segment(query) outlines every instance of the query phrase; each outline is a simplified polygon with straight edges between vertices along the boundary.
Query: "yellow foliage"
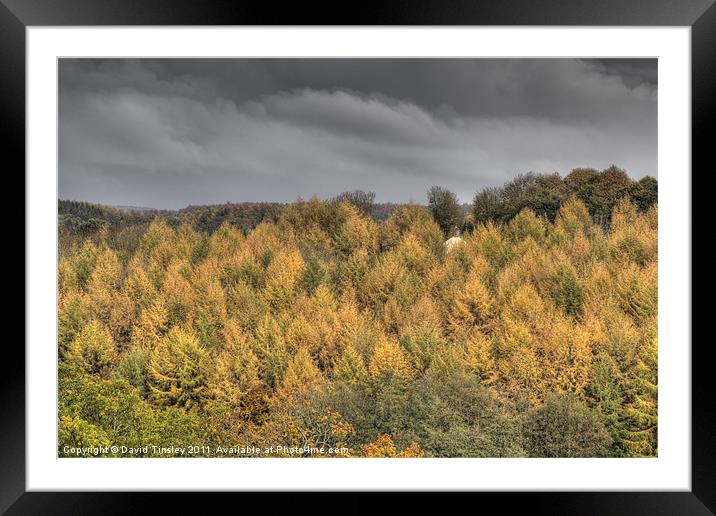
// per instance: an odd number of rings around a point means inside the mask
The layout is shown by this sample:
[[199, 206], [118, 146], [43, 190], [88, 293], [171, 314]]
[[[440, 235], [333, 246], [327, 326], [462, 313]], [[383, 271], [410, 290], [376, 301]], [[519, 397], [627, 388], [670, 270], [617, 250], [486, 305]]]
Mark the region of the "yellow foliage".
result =
[[88, 288], [90, 292], [97, 292], [112, 291], [116, 290], [119, 285], [122, 273], [121, 265], [115, 252], [107, 247], [102, 247], [96, 255], [94, 268], [90, 277]]
[[311, 299], [311, 304], [310, 309], [326, 317], [331, 317], [337, 309], [337, 304], [334, 295], [329, 287], [324, 284], [320, 284], [316, 289]]
[[71, 261], [67, 258], [61, 258], [58, 263], [58, 290], [59, 294], [72, 292], [77, 290], [79, 286], [78, 283], [77, 275], [72, 265]]
[[252, 342], [252, 348], [256, 354], [260, 361], [261, 365], [260, 375], [268, 387], [275, 389], [280, 383], [290, 360], [290, 356], [284, 333], [276, 320], [266, 313], [263, 318], [256, 328], [255, 337]]
[[149, 385], [153, 400], [160, 405], [184, 407], [188, 410], [194, 410], [198, 408], [209, 394], [206, 384], [206, 353], [193, 332], [178, 327], [172, 329], [153, 350], [151, 354], [148, 369], [150, 377]]
[[627, 264], [619, 268], [615, 280], [615, 291], [617, 302], [624, 312], [632, 316], [636, 322], [657, 315], [658, 295], [657, 264], [653, 262], [642, 269], [633, 264]]
[[219, 269], [214, 260], [210, 259], [202, 263], [197, 269], [193, 279], [194, 293], [193, 320], [201, 341], [206, 345], [213, 346], [217, 345], [223, 322], [227, 319], [227, 306], [225, 292], [219, 279]]
[[502, 266], [507, 263], [511, 257], [511, 251], [509, 242], [507, 241], [499, 227], [490, 222], [486, 225], [477, 227], [474, 232], [471, 239], [465, 243], [472, 247], [490, 262], [498, 266]]
[[310, 298], [301, 298], [294, 305], [286, 332], [286, 340], [291, 351], [304, 347], [311, 353], [321, 370], [330, 373], [334, 363], [340, 354], [341, 326], [336, 308], [336, 301], [329, 289], [321, 284]]
[[242, 281], [226, 289], [227, 307], [227, 312], [233, 315], [244, 329], [255, 330], [268, 309], [267, 305], [261, 296], [251, 287]]
[[383, 250], [387, 250], [395, 248], [406, 233], [413, 233], [417, 239], [425, 248], [433, 251], [436, 255], [441, 252], [443, 241], [443, 232], [423, 206], [413, 203], [397, 207], [381, 227], [380, 236], [380, 245]]
[[494, 359], [492, 342], [486, 335], [478, 330], [476, 330], [470, 335], [465, 344], [465, 356], [464, 361], [468, 371], [478, 376], [484, 385], [489, 385], [495, 382], [497, 378], [496, 364]]
[[242, 232], [227, 222], [224, 222], [210, 238], [211, 256], [221, 259], [225, 259], [231, 257], [240, 250], [245, 237]]
[[286, 342], [291, 353], [295, 353], [298, 350], [304, 348], [315, 352], [319, 347], [321, 343], [321, 337], [316, 328], [307, 321], [304, 316], [300, 315], [291, 320], [286, 331]]
[[344, 350], [334, 369], [333, 376], [334, 379], [351, 383], [362, 382], [366, 380], [368, 375], [364, 360], [360, 354], [355, 350], [353, 346], [347, 346]]
[[143, 309], [136, 324], [132, 328], [132, 344], [147, 349], [152, 349], [159, 341], [168, 329], [168, 320], [169, 314], [165, 303], [160, 296], [150, 307]]
[[542, 376], [542, 365], [539, 360], [534, 338], [528, 327], [505, 316], [495, 337], [495, 344], [496, 360], [500, 383], [504, 385], [505, 390], [513, 395], [522, 392], [534, 403], [538, 403], [545, 391]]
[[592, 342], [590, 332], [579, 325], [575, 326], [567, 319], [558, 316], [548, 328], [548, 333], [538, 343], [537, 349], [543, 361], [541, 369], [545, 385], [550, 392], [562, 393], [571, 392], [580, 397], [584, 397], [584, 392], [589, 380], [592, 358]]
[[510, 238], [515, 241], [520, 241], [530, 237], [539, 243], [544, 239], [546, 231], [546, 222], [542, 219], [538, 218], [531, 209], [525, 208], [510, 221], [506, 227], [506, 231]]
[[363, 279], [369, 271], [369, 256], [367, 251], [363, 249], [358, 249], [349, 256], [340, 270], [340, 279], [343, 287], [349, 286], [357, 290], [362, 283]]
[[436, 264], [428, 273], [423, 283], [423, 291], [429, 293], [433, 300], [434, 300], [444, 326], [446, 325], [452, 306], [454, 300], [465, 282], [466, 272], [461, 264], [452, 260], [447, 260], [442, 264]]
[[603, 345], [607, 351], [620, 365], [622, 369], [626, 369], [634, 365], [641, 335], [641, 332], [630, 317], [619, 310], [615, 309], [608, 313], [603, 323], [604, 327], [604, 337], [606, 341]]
[[434, 257], [418, 240], [414, 234], [409, 233], [402, 238], [397, 247], [396, 251], [403, 265], [406, 269], [414, 271], [422, 276], [428, 271], [434, 261]]
[[138, 256], [135, 255], [129, 262], [128, 267], [127, 277], [124, 283], [124, 289], [132, 301], [137, 305], [143, 307], [147, 307], [154, 301], [157, 296], [157, 289]]
[[492, 295], [480, 279], [473, 276], [469, 278], [463, 289], [459, 292], [454, 300], [448, 323], [448, 328], [453, 334], [457, 333], [462, 329], [469, 329], [473, 327], [484, 329], [489, 329], [490, 324], [495, 314], [495, 302]]
[[592, 251], [589, 240], [584, 234], [580, 232], [574, 238], [568, 251], [568, 254], [571, 260], [575, 263], [585, 265], [591, 256], [591, 251]]
[[447, 341], [435, 351], [434, 355], [431, 357], [430, 364], [425, 372], [426, 375], [434, 378], [447, 379], [457, 374], [474, 373], [475, 371], [470, 371], [468, 363], [470, 359], [467, 353], [466, 346], [466, 341], [456, 342]]
[[612, 217], [612, 226], [608, 239], [609, 250], [613, 260], [620, 263], [631, 262], [643, 267], [657, 257], [658, 243], [657, 231], [648, 215], [638, 213], [635, 206], [626, 199], [622, 199], [614, 209]]
[[347, 202], [341, 204], [341, 209], [348, 214], [345, 222], [340, 228], [335, 237], [335, 245], [344, 255], [349, 255], [361, 250], [367, 253], [375, 253], [378, 243], [378, 227], [373, 220], [360, 214], [356, 208]]
[[229, 403], [233, 406], [244, 406], [247, 394], [260, 386], [260, 381], [258, 377], [259, 362], [251, 348], [248, 335], [243, 332], [235, 321], [230, 321], [223, 330], [223, 347], [216, 357], [214, 369], [210, 373], [208, 384], [209, 389], [212, 395]]
[[555, 221], [555, 230], [564, 232], [568, 239], [574, 239], [578, 234], [582, 234], [586, 231], [594, 231], [594, 225], [586, 205], [580, 200], [573, 197], [561, 206]]
[[540, 295], [532, 285], [528, 284], [519, 286], [506, 303], [505, 312], [508, 317], [514, 320], [522, 322], [535, 331], [543, 326], [549, 316], [548, 310]]
[[169, 321], [171, 325], [185, 324], [190, 322], [190, 315], [193, 308], [194, 298], [194, 291], [189, 281], [186, 276], [190, 269], [187, 262], [180, 260], [172, 260], [168, 267], [162, 289], [162, 295], [165, 300], [169, 315]]
[[473, 258], [470, 264], [468, 272], [468, 280], [472, 280], [477, 279], [481, 281], [487, 281], [488, 276], [491, 271], [491, 266], [487, 259], [483, 256], [477, 253]]
[[116, 347], [108, 330], [97, 321], [93, 320], [83, 327], [75, 339], [70, 343], [65, 357], [67, 362], [81, 371], [90, 374], [107, 375], [118, 357]]
[[295, 250], [283, 251], [278, 252], [267, 269], [267, 279], [265, 288], [263, 294], [269, 306], [275, 310], [279, 311], [288, 307], [292, 301], [295, 293], [295, 285], [304, 266], [304, 262], [299, 252]]
[[282, 234], [274, 224], [262, 222], [253, 229], [247, 236], [242, 246], [250, 256], [259, 261], [268, 253], [279, 249], [290, 241], [290, 235], [284, 233]]
[[[500, 270], [497, 276], [496, 282], [499, 295], [504, 298], [508, 298], [518, 289], [524, 286], [533, 285], [537, 285], [544, 281], [547, 274], [545, 261], [538, 248], [531, 246], [523, 251], [520, 256]], [[527, 241], [532, 243], [535, 241], [529, 240]]]
[[341, 343], [338, 348], [345, 349], [351, 346], [367, 363], [372, 353], [374, 343], [378, 341], [379, 337], [382, 333], [382, 326], [378, 321], [363, 314], [355, 313], [342, 316], [339, 337]]
[[389, 254], [369, 271], [358, 291], [358, 296], [361, 303], [365, 306], [376, 307], [385, 304], [401, 286], [401, 285], [407, 281], [407, 272], [400, 262], [396, 258], [394, 254]]
[[366, 444], [361, 447], [361, 456], [373, 458], [415, 458], [422, 457], [425, 455], [417, 442], [413, 442], [402, 451], [399, 452], [394, 445], [391, 435], [387, 434], [380, 434], [374, 442]]
[[387, 373], [406, 379], [411, 377], [413, 373], [412, 369], [404, 351], [397, 342], [381, 335], [373, 351], [368, 370], [371, 377], [376, 378]]
[[406, 331], [420, 329], [424, 329], [437, 332], [442, 334], [442, 320], [436, 303], [430, 296], [424, 295], [410, 308], [404, 320], [400, 321], [401, 332]]
[[304, 396], [315, 387], [324, 381], [323, 377], [305, 348], [301, 348], [296, 353], [290, 362], [286, 370], [282, 383], [276, 391], [276, 400], [284, 400], [296, 396]]
[[612, 308], [616, 303], [614, 296], [614, 279], [615, 271], [611, 270], [604, 264], [599, 263], [594, 265], [585, 277], [583, 284], [583, 309], [584, 313], [602, 319]]
[[148, 270], [152, 272], [155, 279], [168, 265], [172, 258], [176, 257], [175, 250], [176, 232], [162, 219], [156, 218], [149, 226], [145, 232], [142, 239], [139, 250], [141, 254], [148, 262]]

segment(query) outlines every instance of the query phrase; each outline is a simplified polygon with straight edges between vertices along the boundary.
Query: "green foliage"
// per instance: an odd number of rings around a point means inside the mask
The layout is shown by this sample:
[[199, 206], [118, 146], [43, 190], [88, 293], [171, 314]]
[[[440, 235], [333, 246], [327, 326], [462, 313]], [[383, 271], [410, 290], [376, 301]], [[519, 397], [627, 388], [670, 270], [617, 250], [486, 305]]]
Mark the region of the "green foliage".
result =
[[378, 384], [367, 389], [350, 389], [338, 383], [330, 395], [331, 402], [355, 427], [357, 440], [369, 442], [384, 433], [392, 435], [397, 446], [402, 447], [418, 441], [428, 457], [488, 457], [523, 456], [521, 428], [517, 412], [511, 404], [500, 401], [473, 376], [452, 375], [446, 379], [438, 379], [428, 376], [411, 384], [394, 377], [384, 377]]
[[646, 176], [637, 182], [631, 185], [630, 193], [629, 194], [632, 200], [641, 211], [646, 211], [651, 206], [657, 203], [658, 199], [658, 184], [657, 180], [649, 176]]
[[[153, 444], [158, 446], [185, 445], [185, 438], [197, 443], [200, 433], [200, 421], [194, 415], [175, 409], [154, 409], [140, 397], [139, 393], [124, 380], [106, 380], [84, 377], [64, 377], [60, 383], [60, 395], [58, 449], [60, 456], [73, 456], [65, 451], [65, 446], [106, 446], [110, 445], [139, 447]], [[118, 455], [109, 451], [101, 456]]]
[[472, 212], [475, 222], [484, 223], [491, 221], [504, 223], [512, 219], [525, 208], [529, 208], [538, 216], [553, 221], [562, 205], [571, 197], [575, 196], [585, 203], [591, 215], [598, 224], [605, 226], [609, 224], [612, 211], [621, 198], [630, 198], [642, 212], [657, 203], [657, 180], [647, 176], [636, 182], [631, 180], [624, 171], [613, 165], [601, 172], [594, 169], [584, 168], [573, 169], [563, 180], [558, 174], [543, 175], [532, 173], [521, 175], [499, 188], [487, 188], [477, 192], [473, 200]]
[[598, 457], [607, 456], [611, 440], [598, 414], [573, 396], [559, 396], [550, 394], [545, 401], [544, 405], [534, 410], [529, 414], [525, 427], [525, 433], [526, 445], [531, 456], [540, 457]]
[[60, 452], [64, 444], [74, 446], [85, 444], [96, 445], [115, 444], [121, 442], [141, 442], [146, 436], [146, 422], [151, 416], [151, 411], [129, 384], [123, 381], [110, 381], [98, 379], [94, 377], [71, 376], [62, 378], [60, 382]]
[[428, 207], [434, 219], [443, 232], [444, 235], [448, 235], [453, 231], [459, 227], [461, 220], [459, 204], [456, 195], [452, 192], [444, 188], [437, 186], [433, 186], [428, 191]]

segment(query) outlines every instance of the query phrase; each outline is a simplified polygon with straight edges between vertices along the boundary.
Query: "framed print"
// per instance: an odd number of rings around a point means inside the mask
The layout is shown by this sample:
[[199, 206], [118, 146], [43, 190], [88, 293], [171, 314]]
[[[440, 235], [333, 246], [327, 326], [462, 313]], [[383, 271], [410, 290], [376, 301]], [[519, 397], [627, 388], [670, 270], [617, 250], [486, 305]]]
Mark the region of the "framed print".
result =
[[692, 170], [704, 169], [714, 106], [716, 9], [710, 1], [600, 4], [554, 2], [520, 9], [475, 2], [367, 5], [353, 16], [207, 2], [2, 2], [3, 125], [15, 168], [26, 170], [26, 344], [3, 379], [7, 395], [1, 508], [10, 514], [74, 512], [127, 512], [156, 495], [136, 491], [471, 491], [550, 514], [587, 513], [707, 514], [714, 509], [713, 418], [706, 348], [692, 336]]

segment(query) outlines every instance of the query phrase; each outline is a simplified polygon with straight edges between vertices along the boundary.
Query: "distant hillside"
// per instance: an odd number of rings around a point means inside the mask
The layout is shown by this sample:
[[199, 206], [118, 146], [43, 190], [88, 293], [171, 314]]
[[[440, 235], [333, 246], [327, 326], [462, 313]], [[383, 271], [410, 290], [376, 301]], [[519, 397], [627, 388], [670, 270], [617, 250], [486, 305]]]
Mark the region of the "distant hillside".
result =
[[155, 208], [147, 207], [135, 206], [113, 205], [110, 207], [120, 210], [130, 211], [143, 212], [153, 212], [160, 211]]
[[222, 223], [227, 222], [248, 232], [262, 222], [274, 222], [285, 206], [283, 203], [259, 202], [244, 202], [242, 203], [228, 203], [217, 205], [189, 206], [178, 211], [174, 218], [178, 222], [191, 224], [196, 230], [211, 233], [220, 227]]
[[[185, 223], [189, 224], [196, 230], [213, 234], [223, 223], [227, 222], [248, 232], [262, 222], [275, 222], [287, 203], [267, 202], [247, 202], [212, 205], [191, 205], [178, 210], [159, 210], [155, 208], [124, 205], [105, 205], [80, 201], [58, 200], [58, 221], [60, 229], [85, 234], [96, 232], [103, 225], [108, 224], [115, 228], [140, 223], [148, 223], [156, 217], [165, 218], [173, 227]], [[373, 203], [369, 208], [372, 217], [378, 221], [385, 221], [401, 203]], [[463, 205], [465, 215], [469, 212], [469, 205]]]
[[75, 233], [86, 234], [94, 233], [102, 227], [107, 226], [118, 228], [134, 224], [151, 221], [156, 215], [164, 213], [154, 210], [150, 212], [129, 210], [98, 204], [79, 201], [63, 200], [58, 200], [58, 224], [60, 231], [67, 230]]

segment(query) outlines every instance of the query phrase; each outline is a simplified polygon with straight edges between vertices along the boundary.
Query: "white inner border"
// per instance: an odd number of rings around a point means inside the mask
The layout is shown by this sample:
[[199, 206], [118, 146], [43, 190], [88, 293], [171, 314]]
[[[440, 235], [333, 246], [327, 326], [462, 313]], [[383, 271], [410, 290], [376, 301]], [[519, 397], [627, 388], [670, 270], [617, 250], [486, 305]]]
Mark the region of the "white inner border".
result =
[[[690, 244], [690, 127], [690, 27], [655, 28], [403, 28], [242, 28], [236, 27], [174, 28], [82, 28], [32, 27], [27, 29], [27, 254], [28, 258], [26, 322], [27, 328], [27, 490], [129, 490], [384, 489], [537, 490], [691, 490], [690, 377]], [[659, 458], [650, 459], [295, 459], [102, 459], [56, 458], [56, 357], [57, 57], [70, 57], [183, 56], [211, 57], [274, 56], [577, 57], [658, 57], [659, 110], [658, 114], [659, 218]]]

